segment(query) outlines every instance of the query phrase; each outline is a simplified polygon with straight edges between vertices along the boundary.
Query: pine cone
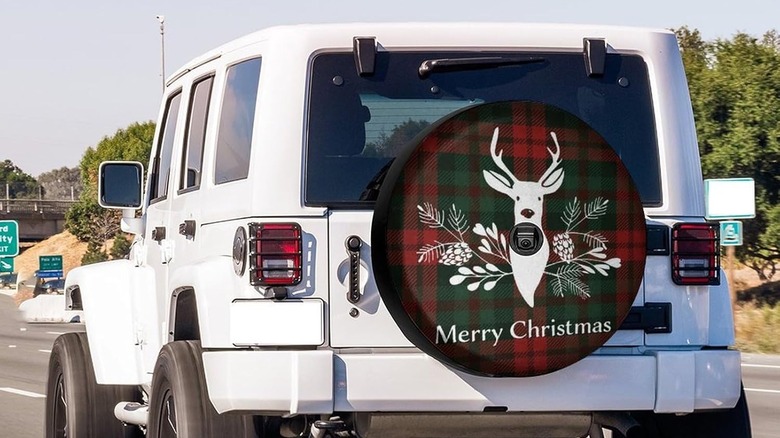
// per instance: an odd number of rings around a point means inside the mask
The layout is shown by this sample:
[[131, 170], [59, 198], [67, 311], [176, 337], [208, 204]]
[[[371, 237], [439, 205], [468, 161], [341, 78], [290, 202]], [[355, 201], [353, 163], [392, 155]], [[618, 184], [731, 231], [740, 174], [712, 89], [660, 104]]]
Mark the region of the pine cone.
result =
[[553, 250], [562, 260], [567, 262], [572, 260], [574, 251], [574, 244], [571, 238], [568, 233], [561, 233], [563, 234], [558, 234], [553, 237]]
[[452, 266], [461, 266], [468, 262], [474, 254], [467, 243], [454, 243], [449, 246], [439, 259], [439, 263]]

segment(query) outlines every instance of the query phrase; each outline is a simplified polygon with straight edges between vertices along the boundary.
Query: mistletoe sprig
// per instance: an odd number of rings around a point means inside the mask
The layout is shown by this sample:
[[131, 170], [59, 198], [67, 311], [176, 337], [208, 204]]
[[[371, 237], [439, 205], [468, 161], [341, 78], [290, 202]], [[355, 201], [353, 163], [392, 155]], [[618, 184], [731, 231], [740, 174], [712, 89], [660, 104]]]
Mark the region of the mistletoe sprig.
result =
[[[429, 203], [417, 206], [419, 219], [421, 223], [431, 228], [445, 230], [454, 240], [443, 242], [438, 240], [431, 244], [423, 245], [417, 252], [419, 263], [427, 263], [435, 261], [441, 264], [459, 267], [457, 275], [453, 275], [449, 280], [451, 285], [458, 285], [468, 280], [472, 280], [466, 286], [469, 291], [475, 291], [481, 287], [488, 292], [493, 289], [498, 281], [512, 273], [504, 271], [489, 261], [484, 257], [491, 256], [509, 264], [508, 246], [506, 236], [498, 232], [498, 227], [494, 223], [488, 228], [478, 223], [473, 227], [472, 232], [481, 237], [478, 249], [484, 256], [473, 251], [469, 244], [465, 240], [464, 234], [468, 231], [469, 226], [464, 214], [452, 204], [449, 210], [443, 211], [436, 208]], [[483, 262], [483, 266], [464, 267], [474, 256]]]
[[509, 252], [507, 240], [505, 234], [499, 233], [495, 223], [492, 223], [490, 227], [484, 227], [481, 223], [477, 223], [472, 230], [477, 235], [482, 237], [478, 250], [482, 252], [499, 258], [509, 264]]
[[449, 280], [450, 285], [458, 285], [467, 280], [476, 280], [467, 284], [466, 288], [471, 292], [476, 291], [481, 285], [486, 292], [492, 290], [499, 281], [510, 273], [505, 272], [493, 264], [488, 263], [483, 267], [479, 266], [475, 266], [471, 268], [463, 266], [458, 268], [458, 275], [453, 275]]

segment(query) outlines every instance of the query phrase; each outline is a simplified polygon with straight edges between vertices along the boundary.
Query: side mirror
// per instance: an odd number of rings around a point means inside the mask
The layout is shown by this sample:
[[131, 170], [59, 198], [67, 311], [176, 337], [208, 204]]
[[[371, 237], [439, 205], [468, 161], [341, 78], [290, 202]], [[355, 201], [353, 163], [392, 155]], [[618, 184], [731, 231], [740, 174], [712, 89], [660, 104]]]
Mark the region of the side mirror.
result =
[[130, 162], [108, 161], [101, 163], [99, 170], [98, 199], [99, 205], [105, 208], [121, 209], [126, 210], [134, 210], [142, 207], [142, 189], [143, 165], [138, 162]]

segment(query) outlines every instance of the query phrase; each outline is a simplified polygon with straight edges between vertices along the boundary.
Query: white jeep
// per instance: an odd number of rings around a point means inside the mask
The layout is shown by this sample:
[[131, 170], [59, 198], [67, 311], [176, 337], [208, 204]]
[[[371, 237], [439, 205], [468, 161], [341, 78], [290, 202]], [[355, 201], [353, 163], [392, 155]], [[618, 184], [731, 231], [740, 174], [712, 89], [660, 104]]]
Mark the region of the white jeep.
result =
[[601, 437], [605, 428], [615, 437], [750, 437], [750, 425], [743, 391], [729, 293], [720, 268], [717, 230], [705, 221], [702, 182], [694, 123], [683, 67], [674, 35], [668, 31], [569, 25], [489, 24], [353, 24], [277, 27], [235, 40], [190, 62], [168, 79], [144, 191], [141, 163], [108, 162], [101, 165], [99, 192], [101, 206], [124, 209], [123, 230], [136, 235], [129, 258], [74, 269], [65, 284], [70, 305], [84, 310], [87, 333], [60, 336], [51, 355], [46, 412], [47, 436], [255, 437]]

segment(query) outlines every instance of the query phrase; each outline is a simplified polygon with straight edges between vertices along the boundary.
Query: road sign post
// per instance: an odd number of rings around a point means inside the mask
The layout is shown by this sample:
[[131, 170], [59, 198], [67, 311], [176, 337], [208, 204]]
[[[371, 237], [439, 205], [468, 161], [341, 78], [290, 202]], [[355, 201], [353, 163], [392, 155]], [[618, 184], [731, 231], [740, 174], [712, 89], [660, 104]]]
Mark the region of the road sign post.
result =
[[14, 257], [19, 254], [19, 242], [18, 223], [14, 220], [2, 220], [0, 223], [0, 257]]

